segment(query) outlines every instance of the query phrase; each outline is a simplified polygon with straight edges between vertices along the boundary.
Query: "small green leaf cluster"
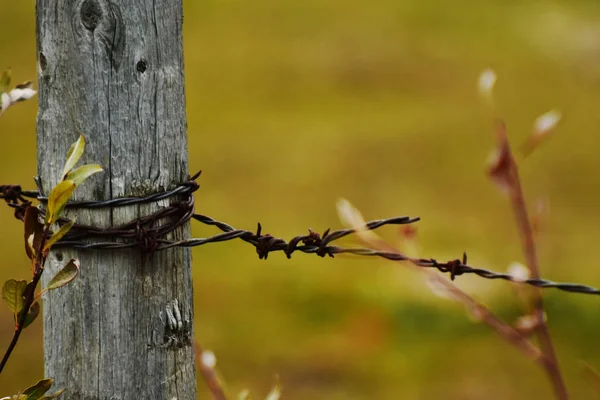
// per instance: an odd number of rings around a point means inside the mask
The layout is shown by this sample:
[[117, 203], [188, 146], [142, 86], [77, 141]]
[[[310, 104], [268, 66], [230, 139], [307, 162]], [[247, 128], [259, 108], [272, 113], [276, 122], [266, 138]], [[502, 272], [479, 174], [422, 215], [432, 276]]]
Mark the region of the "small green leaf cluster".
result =
[[[74, 225], [74, 221], [61, 218], [65, 208], [75, 189], [92, 175], [102, 171], [101, 165], [93, 164], [85, 165], [75, 168], [85, 149], [85, 137], [81, 134], [77, 141], [70, 147], [62, 173], [60, 182], [53, 188], [48, 197], [48, 202], [45, 212], [34, 206], [27, 207], [24, 219], [24, 241], [26, 254], [31, 261], [32, 275], [31, 281], [11, 279], [5, 282], [2, 288], [2, 298], [14, 314], [15, 332], [13, 339], [0, 364], [0, 373], [16, 344], [21, 332], [33, 322], [40, 313], [39, 299], [43, 293], [63, 287], [74, 280], [79, 273], [80, 267], [79, 259], [72, 259], [53, 277], [45, 288], [35, 295], [35, 291], [45, 267], [46, 260], [53, 245], [66, 235]], [[63, 391], [59, 391], [50, 397], [45, 395], [52, 384], [52, 379], [46, 379], [17, 395], [2, 399], [48, 399], [58, 397]], [[9, 85], [11, 79], [3, 74], [0, 78], [0, 92]]]
[[[97, 164], [89, 164], [73, 169], [83, 154], [85, 147], [85, 139], [83, 135], [80, 135], [79, 139], [71, 146], [67, 153], [67, 159], [63, 169], [61, 180], [52, 190], [48, 198], [48, 208], [45, 219], [45, 224], [51, 224], [59, 218], [63, 212], [66, 204], [76, 188], [92, 175], [102, 171], [102, 167]], [[65, 231], [62, 235], [67, 234]], [[55, 234], [58, 235], [60, 231]]]
[[34, 385], [26, 389], [22, 392], [9, 397], [5, 397], [0, 400], [39, 400], [54, 399], [59, 397], [64, 391], [64, 389], [59, 390], [53, 394], [47, 396], [46, 394], [50, 389], [53, 383], [53, 379], [45, 379], [40, 381]]

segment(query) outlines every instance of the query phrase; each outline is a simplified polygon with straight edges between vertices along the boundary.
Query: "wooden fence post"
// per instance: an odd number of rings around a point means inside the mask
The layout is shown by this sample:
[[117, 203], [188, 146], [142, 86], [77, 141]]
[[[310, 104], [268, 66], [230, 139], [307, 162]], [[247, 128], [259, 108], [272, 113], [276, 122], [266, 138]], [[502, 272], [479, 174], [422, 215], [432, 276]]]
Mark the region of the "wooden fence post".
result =
[[[168, 189], [185, 180], [188, 173], [182, 35], [182, 0], [36, 0], [39, 93], [38, 138], [38, 172], [46, 195], [57, 182], [69, 147], [82, 132], [88, 141], [82, 162], [102, 164], [106, 171], [93, 177], [75, 192], [74, 200], [102, 200], [127, 196], [140, 196]], [[193, 399], [197, 399], [193, 346], [193, 308], [190, 249], [175, 248], [144, 257], [138, 250], [109, 251], [58, 249], [50, 255], [44, 276], [45, 284], [71, 256], [81, 260], [81, 274], [71, 285], [44, 295], [44, 329], [45, 375], [55, 379], [55, 388], [66, 388], [65, 399]], [[86, 224], [116, 226], [157, 210], [174, 198], [147, 205], [70, 211], [68, 216]], [[169, 338], [167, 311], [177, 302], [184, 323], [181, 331]], [[190, 237], [187, 224], [172, 235], [173, 240]]]

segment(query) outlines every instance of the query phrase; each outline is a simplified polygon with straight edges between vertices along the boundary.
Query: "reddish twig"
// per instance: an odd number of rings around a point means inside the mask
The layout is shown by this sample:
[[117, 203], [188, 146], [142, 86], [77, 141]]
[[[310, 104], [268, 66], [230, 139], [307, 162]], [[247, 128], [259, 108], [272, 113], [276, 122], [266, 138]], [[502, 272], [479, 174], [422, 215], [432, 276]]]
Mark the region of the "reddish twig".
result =
[[[499, 149], [495, 162], [489, 170], [490, 175], [502, 189], [508, 192], [521, 241], [525, 259], [532, 279], [540, 279], [540, 273], [533, 228], [529, 217], [526, 203], [518, 171], [518, 166], [513, 155], [507, 138], [505, 124], [499, 120], [496, 125], [496, 130]], [[541, 289], [537, 288], [532, 290], [533, 296], [533, 312], [537, 321], [537, 334], [542, 352], [545, 356], [543, 366], [553, 385], [557, 399], [565, 400], [569, 398], [566, 386], [559, 367], [555, 351], [547, 325], [545, 321], [542, 293]]]
[[212, 394], [214, 400], [227, 400], [225, 392], [219, 379], [213, 367], [210, 366], [205, 363], [202, 358], [204, 351], [200, 344], [196, 340], [194, 343], [195, 351], [196, 363], [208, 387]]
[[20, 313], [18, 320], [16, 321], [15, 330], [11, 341], [0, 363], [0, 374], [3, 370], [17, 344], [21, 334], [24, 329], [24, 324], [30, 309], [35, 300], [35, 290], [41, 278], [46, 260], [46, 256], [43, 251], [49, 231], [51, 225], [47, 225], [45, 229], [39, 245], [36, 251], [36, 256], [34, 261], [33, 276], [32, 281], [28, 284], [26, 289], [24, 306]]
[[422, 273], [434, 293], [461, 302], [472, 315], [485, 323], [504, 339], [518, 349], [528, 358], [540, 364], [547, 362], [544, 354], [528, 339], [507, 323], [503, 321], [495, 315], [486, 307], [478, 302], [446, 278], [438, 274], [435, 270], [422, 268], [422, 259], [410, 257], [402, 253], [376, 235], [372, 231], [368, 231], [360, 213], [347, 202], [342, 201], [338, 205], [338, 209], [343, 220], [356, 231], [360, 240], [366, 245], [390, 256], [385, 258], [396, 261], [408, 261], [415, 270]]

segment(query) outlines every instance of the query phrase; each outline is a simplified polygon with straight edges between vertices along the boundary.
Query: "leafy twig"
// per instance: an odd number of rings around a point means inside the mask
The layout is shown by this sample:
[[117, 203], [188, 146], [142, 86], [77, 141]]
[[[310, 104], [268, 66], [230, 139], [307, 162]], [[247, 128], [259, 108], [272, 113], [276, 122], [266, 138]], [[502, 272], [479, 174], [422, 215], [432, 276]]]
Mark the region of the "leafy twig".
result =
[[3, 287], [3, 296], [15, 314], [15, 330], [11, 341], [0, 362], [0, 373], [2, 372], [18, 342], [23, 330], [39, 315], [39, 306], [35, 309], [36, 301], [43, 292], [59, 288], [71, 282], [77, 275], [79, 271], [79, 260], [71, 260], [53, 278], [46, 289], [36, 295], [35, 291], [43, 273], [47, 257], [54, 243], [66, 234], [74, 223], [67, 223], [55, 232], [51, 232], [52, 226], [60, 217], [68, 200], [77, 186], [94, 173], [102, 171], [102, 167], [95, 165], [87, 165], [74, 169], [85, 148], [85, 138], [81, 135], [68, 152], [62, 179], [53, 189], [50, 194], [43, 224], [40, 220], [41, 214], [37, 208], [30, 206], [26, 208], [24, 219], [25, 227], [25, 233], [24, 237], [26, 253], [32, 263], [32, 279], [28, 284], [10, 280]]

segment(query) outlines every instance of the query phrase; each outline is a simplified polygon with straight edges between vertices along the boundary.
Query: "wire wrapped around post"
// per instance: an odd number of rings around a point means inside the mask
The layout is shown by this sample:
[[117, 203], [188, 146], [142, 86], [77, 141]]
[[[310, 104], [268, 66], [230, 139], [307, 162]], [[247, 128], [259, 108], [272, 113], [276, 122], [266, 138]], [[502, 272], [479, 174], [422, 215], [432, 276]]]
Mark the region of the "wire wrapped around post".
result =
[[[147, 254], [175, 247], [193, 247], [239, 239], [253, 246], [260, 259], [267, 259], [270, 253], [283, 252], [288, 259], [297, 252], [333, 257], [339, 254], [350, 254], [360, 256], [377, 257], [394, 261], [404, 261], [409, 260], [407, 256], [397, 252], [380, 251], [366, 248], [349, 248], [332, 245], [333, 242], [356, 232], [353, 228], [333, 231], [327, 229], [322, 235], [310, 229], [308, 234], [295, 236], [289, 241], [264, 233], [260, 222], [255, 232], [247, 230], [237, 229], [230, 225], [207, 216], [195, 213], [194, 194], [200, 187], [196, 180], [200, 175], [201, 171], [170, 190], [153, 194], [143, 197], [133, 197], [119, 198], [103, 201], [75, 201], [67, 203], [67, 207], [76, 208], [96, 208], [125, 206], [153, 202], [177, 196], [181, 199], [173, 202], [153, 214], [140, 217], [120, 226], [104, 228], [75, 224], [66, 236], [55, 244], [55, 247], [67, 247], [83, 250], [101, 250], [138, 249]], [[414, 263], [423, 268], [434, 268], [449, 275], [453, 281], [457, 276], [470, 274], [486, 279], [498, 279], [543, 288], [552, 288], [573, 293], [600, 295], [600, 289], [581, 284], [556, 282], [544, 279], [517, 280], [512, 275], [467, 265], [466, 253], [462, 258], [443, 262], [433, 259], [409, 259]], [[15, 218], [22, 220], [26, 208], [32, 206], [32, 201], [36, 200], [43, 204], [48, 199], [40, 195], [41, 191], [23, 191], [20, 185], [0, 185], [0, 199], [4, 199], [9, 206], [15, 209]], [[193, 238], [177, 241], [165, 239], [168, 234], [191, 219], [206, 225], [218, 227], [223, 233], [204, 238]], [[387, 225], [402, 225], [416, 223], [421, 218], [403, 216], [366, 222], [366, 230], [374, 230]], [[58, 225], [65, 224], [67, 220], [58, 220]], [[112, 240], [102, 241], [103, 238]]]

